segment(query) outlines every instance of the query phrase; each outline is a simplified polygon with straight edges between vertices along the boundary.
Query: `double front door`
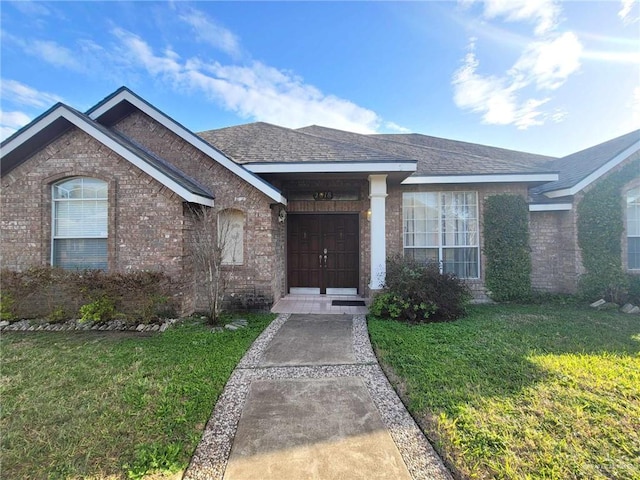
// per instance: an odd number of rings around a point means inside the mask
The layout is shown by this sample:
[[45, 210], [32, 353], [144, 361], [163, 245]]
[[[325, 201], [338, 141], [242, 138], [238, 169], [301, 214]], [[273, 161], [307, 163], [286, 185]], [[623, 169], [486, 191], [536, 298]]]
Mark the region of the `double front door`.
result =
[[359, 271], [359, 214], [290, 214], [287, 219], [288, 283], [290, 290], [298, 288], [327, 293], [327, 289], [348, 289], [357, 292]]

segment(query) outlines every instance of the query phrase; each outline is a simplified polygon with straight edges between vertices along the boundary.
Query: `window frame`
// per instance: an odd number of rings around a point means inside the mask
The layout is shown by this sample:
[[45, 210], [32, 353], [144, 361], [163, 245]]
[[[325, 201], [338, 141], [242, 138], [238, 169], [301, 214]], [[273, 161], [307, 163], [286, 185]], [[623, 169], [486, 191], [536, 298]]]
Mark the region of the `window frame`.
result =
[[640, 221], [637, 227], [638, 229], [638, 234], [631, 235], [629, 227], [629, 209], [631, 192], [637, 191], [634, 195], [638, 199], [634, 203], [640, 211], [640, 184], [636, 184], [625, 190], [624, 197], [624, 216], [625, 234], [624, 232], [625, 247], [624, 251], [626, 254], [624, 260], [624, 264], [627, 270], [634, 273], [640, 272], [640, 263], [636, 266], [632, 267], [630, 264], [630, 252], [629, 250], [630, 244], [629, 238], [640, 239]]
[[[402, 192], [402, 239], [403, 255], [407, 254], [407, 250], [433, 250], [437, 252], [437, 259], [432, 260], [438, 262], [440, 271], [444, 272], [444, 265], [445, 251], [452, 251], [464, 249], [475, 249], [475, 256], [476, 276], [460, 277], [465, 280], [479, 280], [481, 276], [480, 237], [480, 209], [478, 192], [469, 190], [449, 190], [445, 191], [424, 191]], [[406, 216], [407, 210], [407, 199], [411, 196], [422, 195], [434, 195], [437, 200], [436, 210], [438, 215], [436, 221], [437, 231], [430, 232], [425, 229], [425, 241], [431, 233], [437, 235], [437, 245], [431, 245], [427, 242], [423, 245], [407, 245], [407, 220]], [[444, 195], [473, 195], [475, 208], [474, 216], [469, 219], [475, 222], [475, 230], [454, 231], [447, 231], [446, 225], [455, 219], [449, 219], [444, 215], [442, 199]], [[475, 237], [475, 242], [471, 244], [457, 245], [447, 245], [445, 236], [452, 235], [456, 236], [461, 234], [465, 236], [471, 234]], [[428, 223], [429, 219], [426, 215], [424, 221]]]
[[[109, 260], [109, 225], [110, 221], [109, 212], [109, 182], [99, 178], [85, 175], [79, 175], [77, 176], [67, 177], [57, 180], [50, 185], [51, 205], [51, 231], [50, 254], [50, 265], [54, 267], [67, 268], [56, 264], [56, 240], [76, 240], [93, 239], [104, 240], [106, 253], [104, 268], [94, 268], [97, 270], [108, 270]], [[104, 234], [96, 235], [89, 235], [67, 236], [57, 235], [56, 232], [58, 225], [59, 213], [57, 210], [58, 205], [61, 205], [66, 202], [80, 201], [91, 200], [104, 202], [106, 209]], [[56, 198], [56, 188], [68, 182], [85, 179], [103, 183], [105, 193], [105, 197], [88, 198], [72, 199]], [[73, 269], [73, 267], [66, 269]]]

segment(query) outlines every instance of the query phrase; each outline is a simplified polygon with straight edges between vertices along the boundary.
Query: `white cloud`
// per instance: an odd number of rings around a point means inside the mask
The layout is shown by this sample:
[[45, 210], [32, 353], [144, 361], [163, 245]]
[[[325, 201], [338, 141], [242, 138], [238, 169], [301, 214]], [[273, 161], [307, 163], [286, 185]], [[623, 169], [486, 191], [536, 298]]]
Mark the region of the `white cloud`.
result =
[[13, 80], [7, 80], [3, 79], [0, 82], [0, 97], [7, 101], [17, 105], [22, 105], [39, 108], [50, 107], [52, 104], [63, 101], [61, 97], [50, 93], [39, 91], [20, 82]]
[[535, 23], [534, 32], [537, 35], [543, 35], [553, 30], [557, 25], [560, 12], [560, 8], [555, 0], [484, 0], [483, 4], [484, 8], [483, 13], [485, 18], [492, 19], [502, 17], [511, 22], [532, 21]]
[[180, 19], [192, 27], [197, 40], [208, 44], [234, 57], [240, 56], [241, 52], [240, 42], [237, 36], [232, 32], [208, 17], [202, 12], [193, 8], [189, 8], [185, 13], [179, 15]]
[[[457, 107], [482, 114], [483, 123], [501, 125], [515, 125], [519, 130], [543, 124], [548, 120], [560, 123], [567, 115], [561, 108], [549, 113], [546, 106], [551, 101], [548, 92], [559, 89], [571, 75], [579, 71], [583, 48], [577, 36], [572, 32], [556, 33], [558, 18], [561, 12], [556, 2], [545, 0], [486, 0], [484, 4], [484, 16], [489, 19], [503, 17], [508, 21], [534, 20], [536, 39], [525, 45], [512, 67], [503, 72], [491, 74], [479, 73], [480, 64], [476, 52], [476, 38], [471, 39], [468, 53], [463, 60], [462, 66], [453, 74], [454, 101]], [[540, 98], [540, 92], [547, 92]]]
[[384, 123], [385, 128], [394, 132], [401, 133], [409, 133], [412, 131], [411, 130], [395, 123], [395, 122], [388, 121]]
[[151, 75], [166, 82], [176, 90], [203, 93], [209, 98], [220, 103], [226, 108], [245, 118], [273, 123], [289, 127], [300, 127], [312, 124], [327, 125], [335, 128], [364, 133], [374, 133], [382, 121], [375, 112], [335, 96], [325, 94], [312, 85], [306, 84], [303, 79], [289, 72], [282, 71], [257, 61], [250, 62], [246, 65], [224, 65], [218, 62], [206, 63], [196, 58], [183, 59], [170, 49], [161, 54], [156, 54], [146, 42], [138, 36], [121, 29], [115, 29], [114, 33], [121, 43], [121, 57], [129, 59], [130, 68], [143, 68]]
[[13, 134], [20, 128], [29, 123], [31, 119], [30, 116], [23, 112], [19, 111], [8, 111], [10, 112], [0, 111], [0, 140], [3, 140]]
[[535, 82], [538, 89], [545, 89], [554, 90], [558, 88], [566, 81], [568, 77], [579, 69], [581, 56], [583, 48], [576, 35], [570, 31], [549, 40], [533, 42], [527, 48], [515, 64], [509, 73], [516, 77], [525, 77], [526, 83]]
[[546, 103], [549, 99], [530, 99], [520, 102], [516, 94], [522, 84], [506, 77], [488, 76], [483, 76], [477, 73], [479, 63], [473, 50], [466, 55], [463, 66], [454, 75], [453, 83], [454, 89], [454, 101], [458, 107], [482, 114], [483, 123], [502, 125], [514, 124], [520, 129], [525, 129], [532, 126], [543, 124], [544, 113], [538, 108]]
[[640, 21], [640, 3], [636, 0], [621, 0], [621, 8], [618, 15], [625, 25], [631, 24]]

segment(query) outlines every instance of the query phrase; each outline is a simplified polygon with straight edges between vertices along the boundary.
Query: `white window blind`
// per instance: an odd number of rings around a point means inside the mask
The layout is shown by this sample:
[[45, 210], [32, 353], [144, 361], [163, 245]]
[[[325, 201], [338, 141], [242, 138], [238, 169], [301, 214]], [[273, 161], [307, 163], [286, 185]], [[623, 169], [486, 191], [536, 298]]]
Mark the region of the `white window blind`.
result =
[[403, 239], [405, 256], [420, 261], [432, 261], [439, 262], [443, 271], [453, 273], [462, 278], [479, 278], [479, 256], [478, 205], [476, 192], [412, 192], [403, 194], [403, 222], [404, 226]]
[[77, 177], [53, 185], [53, 237], [52, 260], [53, 265], [68, 269], [107, 269], [108, 205], [107, 197], [108, 187], [106, 182], [91, 178]]

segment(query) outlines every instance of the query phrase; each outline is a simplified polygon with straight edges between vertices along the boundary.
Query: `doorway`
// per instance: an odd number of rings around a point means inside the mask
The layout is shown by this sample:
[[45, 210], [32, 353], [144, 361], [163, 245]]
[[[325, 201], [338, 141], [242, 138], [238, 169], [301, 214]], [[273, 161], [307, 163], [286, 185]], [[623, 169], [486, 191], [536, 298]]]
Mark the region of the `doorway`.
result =
[[287, 222], [287, 262], [288, 285], [290, 292], [297, 291], [308, 293], [333, 294], [357, 294], [359, 281], [359, 214], [289, 214]]

